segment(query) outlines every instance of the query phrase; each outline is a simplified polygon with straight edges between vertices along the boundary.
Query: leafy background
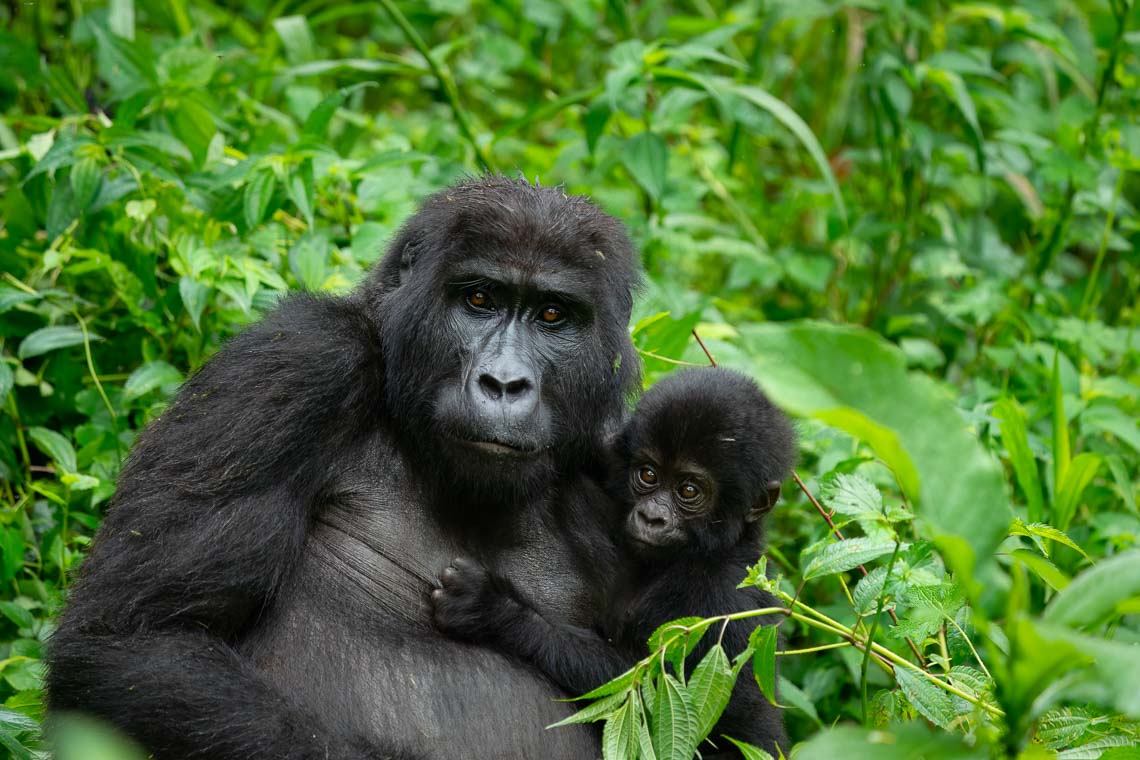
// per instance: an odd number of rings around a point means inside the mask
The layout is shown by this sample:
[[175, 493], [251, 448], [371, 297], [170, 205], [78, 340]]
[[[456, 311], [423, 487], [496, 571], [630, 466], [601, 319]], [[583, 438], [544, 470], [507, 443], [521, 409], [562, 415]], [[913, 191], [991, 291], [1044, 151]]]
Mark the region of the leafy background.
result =
[[[802, 491], [792, 484], [772, 526], [769, 568], [787, 611], [782, 650], [759, 628], [748, 673], [770, 689], [780, 660], [779, 692], [800, 757], [1135, 757], [1140, 714], [1140, 559], [1137, 296], [1140, 291], [1140, 11], [1131, 0], [988, 3], [750, 0], [741, 3], [587, 0], [377, 2], [152, 0], [37, 1], [0, 6], [0, 645], [0, 745], [15, 758], [39, 755], [41, 652], [58, 605], [113, 492], [116, 476], [137, 432], [220, 344], [294, 287], [345, 293], [380, 254], [388, 237], [426, 194], [484, 166], [587, 194], [626, 222], [643, 252], [648, 281], [632, 326], [651, 382], [685, 362], [716, 361], [751, 372], [800, 422]], [[658, 670], [611, 689], [586, 717], [606, 720], [606, 757], [687, 757], [711, 723], [728, 664], [710, 659], [707, 669], [680, 680]], [[678, 637], [650, 642], [677, 656]]]

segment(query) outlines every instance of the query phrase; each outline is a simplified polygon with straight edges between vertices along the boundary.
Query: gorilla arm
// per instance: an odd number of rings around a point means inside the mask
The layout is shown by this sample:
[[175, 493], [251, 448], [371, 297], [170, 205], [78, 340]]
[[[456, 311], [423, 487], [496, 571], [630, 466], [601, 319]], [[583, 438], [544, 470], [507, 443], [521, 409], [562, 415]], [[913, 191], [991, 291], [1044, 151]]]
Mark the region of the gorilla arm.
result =
[[377, 425], [383, 383], [371, 326], [352, 301], [294, 295], [271, 315], [233, 340], [186, 383], [169, 409], [142, 434], [121, 477], [113, 505], [80, 575], [48, 651], [48, 697], [51, 710], [80, 710], [115, 724], [163, 760], [190, 758], [237, 760], [333, 758], [361, 759], [388, 756], [303, 706], [275, 689], [233, 648], [260, 615], [299, 560], [315, 503], [336, 478], [337, 452], [368, 425]]

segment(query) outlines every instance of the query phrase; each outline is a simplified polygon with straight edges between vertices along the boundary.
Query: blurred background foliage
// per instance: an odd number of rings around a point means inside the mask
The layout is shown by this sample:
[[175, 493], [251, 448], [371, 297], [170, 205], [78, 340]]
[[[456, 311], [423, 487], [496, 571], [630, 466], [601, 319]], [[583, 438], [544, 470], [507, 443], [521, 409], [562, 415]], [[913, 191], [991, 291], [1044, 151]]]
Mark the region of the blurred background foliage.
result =
[[[801, 421], [801, 476], [852, 545], [845, 549], [804, 493], [790, 487], [772, 527], [771, 560], [787, 589], [862, 641], [870, 637], [924, 670], [867, 668], [855, 645], [781, 658], [781, 700], [803, 757], [1134, 757], [1140, 707], [1140, 560], [1137, 295], [1140, 291], [1140, 9], [1130, 0], [949, 3], [926, 0], [746, 0], [740, 3], [590, 0], [376, 2], [153, 0], [37, 0], [0, 6], [0, 700], [0, 746], [21, 759], [39, 754], [41, 655], [57, 607], [114, 490], [115, 478], [138, 431], [219, 344], [293, 288], [347, 292], [424, 195], [485, 167], [587, 194], [626, 222], [643, 253], [647, 279], [632, 327], [650, 382], [683, 363], [708, 363], [693, 329], [718, 361], [750, 372]], [[788, 650], [834, 644], [836, 636], [793, 621], [784, 627]], [[932, 725], [953, 735], [931, 740]]]

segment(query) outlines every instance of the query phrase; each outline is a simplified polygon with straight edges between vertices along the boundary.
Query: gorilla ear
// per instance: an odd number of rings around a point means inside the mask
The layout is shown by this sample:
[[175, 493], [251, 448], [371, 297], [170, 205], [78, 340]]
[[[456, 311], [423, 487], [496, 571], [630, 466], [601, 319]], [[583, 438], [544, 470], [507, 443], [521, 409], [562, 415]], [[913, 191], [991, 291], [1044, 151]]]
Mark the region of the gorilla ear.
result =
[[398, 274], [399, 284], [403, 284], [407, 276], [411, 271], [422, 249], [423, 237], [423, 233], [416, 233], [411, 236], [405, 244], [400, 254]]
[[770, 481], [767, 485], [766, 489], [761, 493], [752, 509], [747, 514], [745, 519], [749, 522], [754, 522], [760, 520], [774, 507], [778, 500], [780, 495], [780, 481]]

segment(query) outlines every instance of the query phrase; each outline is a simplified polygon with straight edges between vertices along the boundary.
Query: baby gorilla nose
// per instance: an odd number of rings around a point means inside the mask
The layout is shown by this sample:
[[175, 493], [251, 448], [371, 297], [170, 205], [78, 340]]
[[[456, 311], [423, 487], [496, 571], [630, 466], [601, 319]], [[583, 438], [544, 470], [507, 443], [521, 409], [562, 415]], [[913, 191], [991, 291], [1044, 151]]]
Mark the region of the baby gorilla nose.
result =
[[664, 529], [667, 523], [664, 515], [659, 512], [655, 512], [642, 505], [637, 508], [636, 515], [639, 526], [645, 529], [656, 531]]
[[502, 379], [491, 373], [485, 372], [480, 375], [478, 379], [479, 388], [486, 397], [493, 401], [504, 401], [511, 403], [521, 400], [530, 394], [533, 389], [533, 384], [529, 378], [525, 376], [516, 377], [512, 379]]

